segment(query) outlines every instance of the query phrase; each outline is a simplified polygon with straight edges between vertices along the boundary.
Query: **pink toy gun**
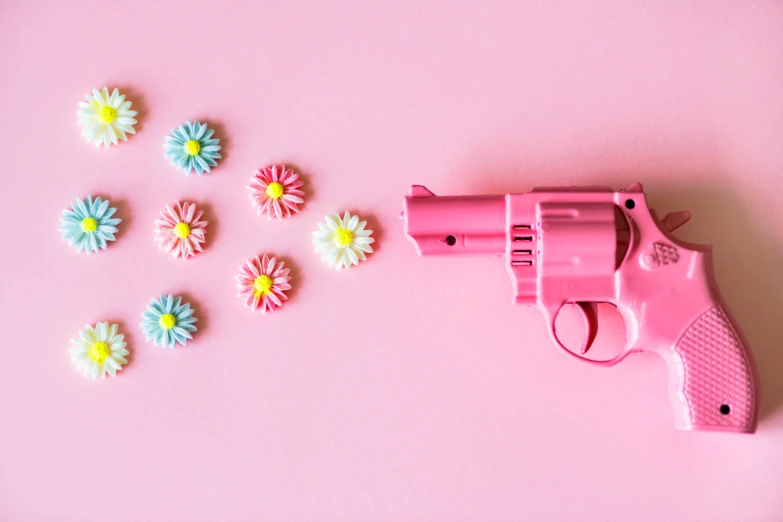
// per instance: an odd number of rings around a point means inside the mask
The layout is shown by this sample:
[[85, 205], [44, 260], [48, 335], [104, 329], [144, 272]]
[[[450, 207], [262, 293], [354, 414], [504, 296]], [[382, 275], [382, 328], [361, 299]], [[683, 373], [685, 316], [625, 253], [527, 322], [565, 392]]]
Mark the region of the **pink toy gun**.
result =
[[[505, 265], [512, 280], [515, 304], [536, 304], [544, 314], [554, 343], [579, 359], [606, 366], [614, 365], [630, 353], [645, 350], [655, 352], [664, 358], [670, 374], [670, 394], [678, 429], [741, 432], [754, 433], [758, 415], [758, 379], [752, 355], [743, 336], [719, 294], [713, 272], [711, 246], [685, 243], [670, 234], [691, 218], [687, 211], [670, 213], [661, 220], [648, 208], [640, 183], [617, 192], [607, 187], [537, 188], [528, 193], [499, 196], [472, 196], [438, 197], [422, 186], [413, 186], [404, 203], [403, 217], [406, 234], [421, 255], [505, 255]], [[615, 306], [625, 319], [628, 339], [624, 350], [612, 359], [598, 361], [584, 357], [598, 332], [595, 303], [606, 302]], [[560, 308], [569, 303], [577, 304], [588, 331], [579, 355], [565, 347], [557, 335], [554, 323]]]

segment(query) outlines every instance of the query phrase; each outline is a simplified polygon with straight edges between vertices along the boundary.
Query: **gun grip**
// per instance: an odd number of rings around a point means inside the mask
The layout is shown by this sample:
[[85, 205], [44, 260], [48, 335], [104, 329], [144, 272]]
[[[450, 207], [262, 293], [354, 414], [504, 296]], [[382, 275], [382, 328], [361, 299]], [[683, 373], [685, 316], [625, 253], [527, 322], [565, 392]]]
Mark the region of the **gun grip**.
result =
[[671, 397], [674, 404], [677, 429], [684, 429], [754, 433], [756, 428], [758, 413], [758, 387], [754, 364], [748, 345], [721, 301], [694, 321], [677, 341], [666, 359], [669, 367], [672, 389]]

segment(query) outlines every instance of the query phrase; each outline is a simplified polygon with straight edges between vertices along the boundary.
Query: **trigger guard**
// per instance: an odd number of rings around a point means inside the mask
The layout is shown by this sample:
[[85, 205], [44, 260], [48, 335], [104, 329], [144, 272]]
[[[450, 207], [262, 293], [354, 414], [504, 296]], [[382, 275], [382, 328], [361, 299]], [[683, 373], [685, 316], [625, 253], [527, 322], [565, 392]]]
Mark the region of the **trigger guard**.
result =
[[[557, 307], [553, 307], [547, 310], [546, 313], [548, 319], [550, 335], [557, 346], [558, 346], [569, 355], [581, 361], [587, 362], [599, 366], [612, 366], [620, 362], [628, 355], [633, 352], [627, 348], [622, 351], [612, 359], [600, 360], [591, 359], [584, 356], [591, 346], [597, 334], [597, 307], [596, 303], [590, 302], [577, 302], [575, 303], [564, 303]], [[560, 340], [557, 335], [555, 324], [556, 319], [560, 311], [567, 304], [575, 304], [581, 313], [582, 318], [587, 331], [587, 335], [582, 345], [581, 353], [576, 353], [565, 346]]]

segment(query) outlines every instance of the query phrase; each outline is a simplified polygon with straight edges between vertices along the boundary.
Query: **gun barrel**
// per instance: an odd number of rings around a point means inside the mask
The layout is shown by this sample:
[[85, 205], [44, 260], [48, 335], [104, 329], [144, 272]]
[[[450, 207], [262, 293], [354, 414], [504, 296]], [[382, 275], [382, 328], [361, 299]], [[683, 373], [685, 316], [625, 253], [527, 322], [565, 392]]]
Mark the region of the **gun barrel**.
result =
[[505, 253], [506, 245], [506, 196], [459, 196], [437, 197], [424, 187], [414, 186], [404, 202], [403, 217], [406, 235], [414, 245], [419, 255], [501, 255]]

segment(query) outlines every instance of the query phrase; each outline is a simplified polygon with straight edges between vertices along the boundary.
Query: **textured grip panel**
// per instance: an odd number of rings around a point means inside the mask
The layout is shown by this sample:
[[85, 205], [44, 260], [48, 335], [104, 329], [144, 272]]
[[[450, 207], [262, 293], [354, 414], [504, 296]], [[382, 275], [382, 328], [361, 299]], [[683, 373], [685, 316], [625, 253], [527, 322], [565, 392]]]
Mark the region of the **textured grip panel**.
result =
[[741, 337], [721, 307], [716, 306], [699, 317], [688, 329], [675, 346], [675, 352], [682, 362], [683, 376], [682, 390], [689, 414], [690, 427], [697, 429], [722, 429], [734, 431], [751, 431], [755, 430], [757, 405], [756, 384], [749, 353]]

